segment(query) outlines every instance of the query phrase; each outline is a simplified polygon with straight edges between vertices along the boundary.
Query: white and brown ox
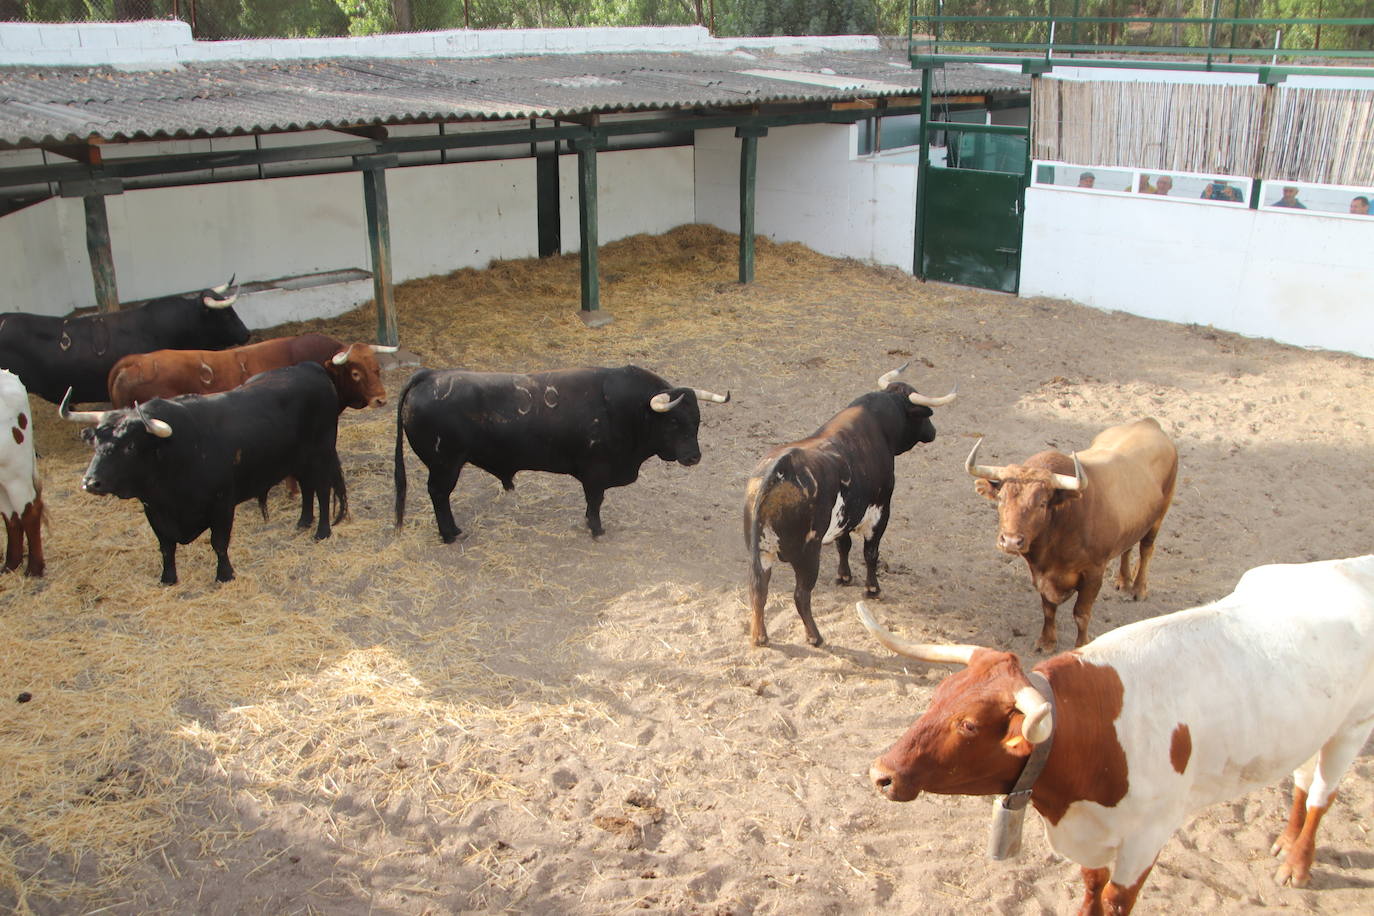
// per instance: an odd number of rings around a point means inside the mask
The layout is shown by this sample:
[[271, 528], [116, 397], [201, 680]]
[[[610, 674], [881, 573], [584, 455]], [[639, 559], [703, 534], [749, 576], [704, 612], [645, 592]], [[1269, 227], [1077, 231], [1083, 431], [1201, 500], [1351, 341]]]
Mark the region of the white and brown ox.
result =
[[17, 569], [24, 557], [25, 539], [28, 545], [27, 576], [43, 576], [45, 567], [41, 535], [44, 512], [40, 481], [37, 473], [34, 433], [27, 391], [17, 375], [0, 368], [0, 423], [11, 426], [10, 436], [0, 442], [0, 513], [4, 518], [7, 535], [7, 547], [4, 566], [5, 572]]
[[860, 601], [858, 614], [877, 639], [894, 652], [919, 660], [966, 665], [940, 683], [926, 712], [870, 768], [871, 781], [889, 800], [910, 801], [920, 794], [989, 795], [1010, 792], [1037, 743], [1053, 741], [1028, 799], [1043, 818], [1051, 847], [1081, 866], [1086, 889], [1080, 914], [1128, 914], [1164, 843], [1198, 810], [1294, 775], [1290, 819], [1270, 850], [1281, 859], [1275, 879], [1301, 888], [1309, 883], [1318, 826], [1333, 800], [1338, 782], [1369, 736], [1374, 720], [1374, 555], [1350, 559], [1258, 567], [1243, 574], [1233, 593], [1217, 602], [1120, 627], [1077, 649], [1056, 655], [1033, 668], [1049, 684], [1054, 706], [1031, 682], [1016, 655], [974, 646], [916, 645], [894, 637], [873, 620]]
[[[1036, 649], [1046, 652], [1055, 651], [1055, 609], [1077, 591], [1073, 612], [1077, 628], [1076, 647], [1087, 643], [1092, 609], [1111, 559], [1121, 558], [1114, 584], [1137, 600], [1147, 596], [1147, 571], [1158, 532], [1173, 498], [1177, 473], [1177, 450], [1154, 419], [1148, 418], [1106, 429], [1095, 437], [1089, 448], [1070, 457], [1055, 450], [1040, 451], [1019, 465], [981, 466], [975, 463], [981, 439], [975, 444], [966, 461], [967, 472], [976, 477], [975, 492], [997, 503], [999, 519], [998, 549], [1024, 557], [1042, 602], [1044, 623]], [[1139, 562], [1132, 577], [1129, 553], [1139, 544]]]

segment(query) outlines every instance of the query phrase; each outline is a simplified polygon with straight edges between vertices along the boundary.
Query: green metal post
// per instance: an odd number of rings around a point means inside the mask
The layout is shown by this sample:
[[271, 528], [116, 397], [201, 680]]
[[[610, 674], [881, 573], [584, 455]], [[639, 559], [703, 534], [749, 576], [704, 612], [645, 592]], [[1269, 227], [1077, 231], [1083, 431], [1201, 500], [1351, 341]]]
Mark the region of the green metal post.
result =
[[84, 197], [86, 240], [94, 286], [96, 302], [101, 312], [117, 312], [120, 306], [107, 212], [104, 196], [97, 194]]
[[578, 155], [578, 177], [581, 288], [581, 319], [590, 326], [596, 327], [609, 323], [611, 318], [600, 313], [599, 288], [597, 181], [597, 149], [603, 140], [594, 135], [573, 139], [572, 144]]
[[377, 311], [377, 342], [382, 345], [395, 346], [399, 343], [392, 274], [389, 214], [385, 170], [398, 164], [398, 157], [394, 155], [354, 157], [354, 164], [362, 173], [367, 226], [373, 273], [374, 295]]
[[736, 128], [736, 136], [741, 138], [739, 188], [740, 192], [739, 201], [740, 232], [739, 237], [739, 283], [744, 284], [752, 283], [755, 273], [755, 213], [757, 158], [758, 139], [767, 134], [767, 128], [749, 125]]
[[924, 280], [925, 206], [929, 161], [930, 144], [929, 129], [931, 92], [933, 80], [933, 69], [925, 66], [922, 70], [921, 91], [920, 139], [920, 149], [917, 176], [913, 275]]
[[64, 198], [82, 198], [85, 212], [86, 241], [93, 282], [96, 303], [102, 312], [116, 312], [120, 307], [105, 196], [123, 194], [123, 184], [120, 178], [86, 177], [61, 181], [59, 185], [59, 195]]

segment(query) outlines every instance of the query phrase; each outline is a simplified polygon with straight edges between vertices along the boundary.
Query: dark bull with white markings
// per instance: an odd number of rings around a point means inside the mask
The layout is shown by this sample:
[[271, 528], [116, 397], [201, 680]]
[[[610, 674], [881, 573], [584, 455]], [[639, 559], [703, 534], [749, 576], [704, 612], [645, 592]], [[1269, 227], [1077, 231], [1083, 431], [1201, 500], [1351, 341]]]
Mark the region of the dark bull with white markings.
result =
[[208, 528], [217, 560], [217, 582], [235, 578], [227, 553], [237, 504], [257, 497], [290, 474], [300, 483], [302, 505], [298, 528], [312, 525], [314, 503], [320, 508], [316, 539], [330, 537], [329, 500], [336, 493], [340, 504], [336, 524], [346, 511], [346, 496], [336, 445], [338, 412], [336, 389], [320, 363], [304, 363], [262, 372], [237, 389], [222, 393], [153, 400], [130, 410], [71, 411], [65, 398], [58, 412], [66, 419], [94, 424], [82, 434], [96, 449], [81, 486], [88, 493], [138, 499], [161, 547], [163, 584], [176, 583], [176, 545], [189, 544]]
[[697, 439], [700, 400], [725, 404], [730, 398], [699, 389], [671, 386], [658, 375], [633, 365], [619, 368], [585, 368], [518, 374], [423, 369], [412, 375], [398, 402], [395, 459], [396, 525], [402, 526], [407, 488], [403, 451], [403, 436], [429, 471], [427, 485], [442, 540], [450, 544], [460, 533], [448, 501], [464, 466], [471, 463], [498, 478], [506, 490], [513, 489], [517, 471], [540, 471], [570, 475], [581, 481], [586, 501], [586, 522], [594, 538], [604, 533], [599, 512], [606, 489], [634, 483], [641, 465], [651, 457], [692, 467], [702, 458]]
[[70, 388], [72, 402], [79, 403], [107, 400], [107, 379], [114, 364], [125, 355], [161, 349], [221, 349], [246, 343], [250, 333], [232, 307], [238, 295], [231, 282], [193, 295], [163, 297], [119, 312], [63, 318], [16, 312], [0, 316], [0, 365], [17, 374], [29, 392], [57, 404]]
[[889, 520], [889, 510], [895, 484], [895, 457], [935, 438], [932, 408], [952, 402], [955, 392], [939, 397], [922, 396], [911, 385], [896, 380], [906, 365], [879, 378], [878, 390], [862, 395], [806, 439], [772, 449], [756, 468], [748, 482], [743, 527], [750, 558], [749, 588], [752, 644], [767, 645], [764, 611], [774, 561], [791, 563], [795, 576], [794, 600], [811, 646], [823, 642], [811, 612], [811, 594], [818, 578], [822, 546], [834, 542], [839, 556], [837, 584], [846, 585], [853, 580], [848, 560], [853, 532], [863, 537], [867, 597], [881, 593], [876, 575], [880, 542]]

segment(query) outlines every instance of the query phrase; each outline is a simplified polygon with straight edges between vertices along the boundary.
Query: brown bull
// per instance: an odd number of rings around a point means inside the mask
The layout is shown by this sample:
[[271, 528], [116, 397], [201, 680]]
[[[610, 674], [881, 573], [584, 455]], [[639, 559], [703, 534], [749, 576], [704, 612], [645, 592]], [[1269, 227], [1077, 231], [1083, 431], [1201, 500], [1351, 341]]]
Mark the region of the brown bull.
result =
[[226, 350], [162, 350], [125, 356], [112, 367], [107, 383], [112, 406], [122, 409], [157, 398], [191, 393], [208, 394], [230, 390], [243, 384], [249, 377], [273, 368], [305, 362], [319, 362], [328, 370], [338, 392], [340, 409], [380, 406], [386, 402], [375, 353], [394, 350], [361, 343], [347, 347], [327, 335], [313, 333], [292, 337], [281, 337]]
[[[1088, 450], [1067, 457], [1054, 449], [1036, 453], [1022, 464], [997, 467], [974, 464], [981, 440], [975, 444], [966, 462], [966, 470], [977, 479], [975, 491], [998, 504], [999, 522], [998, 549], [1024, 557], [1042, 602], [1044, 624], [1036, 649], [1049, 652], [1055, 649], [1055, 617], [1057, 607], [1077, 591], [1073, 612], [1077, 628], [1076, 647], [1086, 644], [1092, 608], [1111, 558], [1121, 558], [1114, 585], [1138, 600], [1147, 594], [1147, 570], [1159, 529], [1173, 497], [1177, 473], [1177, 451], [1156, 420], [1148, 418], [1107, 429], [1096, 437]], [[1130, 551], [1139, 544], [1139, 562], [1132, 577]]]

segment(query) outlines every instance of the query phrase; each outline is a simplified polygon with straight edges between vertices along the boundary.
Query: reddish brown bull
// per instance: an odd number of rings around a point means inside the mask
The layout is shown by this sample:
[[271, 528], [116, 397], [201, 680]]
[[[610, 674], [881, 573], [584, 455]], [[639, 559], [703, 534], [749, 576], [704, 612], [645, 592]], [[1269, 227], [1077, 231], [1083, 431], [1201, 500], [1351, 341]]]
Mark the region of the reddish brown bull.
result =
[[[1092, 608], [1111, 558], [1121, 558], [1114, 585], [1138, 600], [1147, 594], [1147, 570], [1158, 531], [1172, 500], [1177, 473], [1177, 451], [1156, 420], [1148, 418], [1103, 430], [1088, 449], [1071, 457], [1051, 449], [1036, 454], [1020, 465], [982, 466], [974, 464], [981, 440], [975, 444], [966, 462], [966, 470], [978, 479], [974, 487], [979, 494], [998, 503], [999, 522], [998, 548], [1025, 558], [1034, 585], [1041, 597], [1044, 622], [1037, 650], [1054, 651], [1056, 607], [1077, 591], [1073, 613], [1077, 627], [1076, 647], [1086, 644]], [[1130, 552], [1138, 543], [1140, 553], [1135, 574], [1131, 575]]]
[[112, 367], [108, 380], [109, 399], [115, 408], [126, 408], [152, 399], [190, 393], [207, 394], [230, 390], [243, 384], [249, 377], [270, 369], [309, 361], [324, 364], [337, 388], [341, 412], [345, 407], [381, 406], [386, 401], [374, 352], [389, 352], [395, 349], [357, 343], [349, 347], [327, 335], [312, 333], [291, 337], [282, 337], [221, 351], [199, 350], [161, 350], [123, 357]]

